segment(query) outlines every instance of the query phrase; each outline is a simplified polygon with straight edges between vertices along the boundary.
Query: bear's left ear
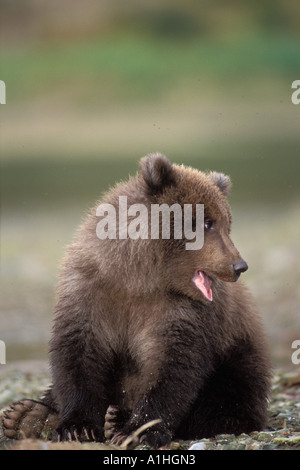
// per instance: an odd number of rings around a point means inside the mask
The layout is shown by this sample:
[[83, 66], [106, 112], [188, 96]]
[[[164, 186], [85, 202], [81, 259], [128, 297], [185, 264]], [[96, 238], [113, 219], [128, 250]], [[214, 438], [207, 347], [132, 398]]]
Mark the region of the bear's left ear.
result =
[[231, 181], [229, 177], [229, 176], [222, 174], [224, 173], [213, 172], [213, 171], [208, 174], [208, 176], [212, 181], [221, 191], [225, 196], [227, 196], [230, 190], [231, 186]]
[[140, 167], [142, 175], [150, 190], [156, 192], [161, 191], [164, 187], [175, 183], [175, 173], [171, 163], [163, 154], [157, 153], [153, 153], [155, 154], [150, 154], [144, 157], [140, 160]]

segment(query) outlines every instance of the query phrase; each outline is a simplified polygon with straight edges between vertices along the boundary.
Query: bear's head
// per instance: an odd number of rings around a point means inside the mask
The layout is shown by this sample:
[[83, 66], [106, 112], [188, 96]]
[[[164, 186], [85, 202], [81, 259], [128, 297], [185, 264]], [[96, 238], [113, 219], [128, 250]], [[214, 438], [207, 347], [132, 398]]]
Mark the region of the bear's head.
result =
[[185, 204], [193, 208], [189, 214], [192, 219], [191, 224], [195, 228], [197, 214], [196, 205], [204, 205], [204, 243], [200, 249], [186, 249], [187, 239], [176, 239], [174, 228], [174, 216], [171, 220], [172, 228], [170, 239], [160, 240], [161, 254], [164, 268], [163, 283], [169, 291], [182, 293], [196, 300], [212, 301], [215, 280], [228, 281], [235, 281], [239, 278], [240, 274], [248, 269], [246, 262], [240, 256], [230, 237], [230, 230], [232, 218], [227, 196], [231, 185], [230, 178], [221, 173], [214, 172], [204, 173], [188, 167], [172, 164], [164, 155], [157, 153], [144, 157], [140, 162], [140, 172], [139, 177], [150, 206], [154, 204], [166, 204], [170, 207], [174, 204], [181, 206], [183, 215]]

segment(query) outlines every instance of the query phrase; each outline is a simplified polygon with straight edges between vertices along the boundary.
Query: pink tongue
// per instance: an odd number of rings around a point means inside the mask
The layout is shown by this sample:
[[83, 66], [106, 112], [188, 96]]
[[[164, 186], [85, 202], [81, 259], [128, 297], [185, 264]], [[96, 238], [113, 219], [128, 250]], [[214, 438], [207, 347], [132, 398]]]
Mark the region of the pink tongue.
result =
[[195, 285], [203, 294], [209, 301], [212, 301], [213, 297], [211, 287], [212, 281], [208, 278], [204, 272], [200, 271], [196, 271], [196, 272], [193, 278], [193, 281]]

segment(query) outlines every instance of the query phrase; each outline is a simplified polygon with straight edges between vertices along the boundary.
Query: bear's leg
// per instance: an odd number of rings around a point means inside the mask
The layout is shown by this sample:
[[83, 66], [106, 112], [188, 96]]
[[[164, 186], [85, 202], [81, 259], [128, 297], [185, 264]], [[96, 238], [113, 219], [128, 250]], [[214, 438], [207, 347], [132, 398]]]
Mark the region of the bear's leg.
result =
[[91, 440], [102, 441], [104, 437], [104, 420], [106, 411], [111, 401], [113, 402], [115, 384], [114, 353], [107, 338], [113, 337], [113, 332], [109, 329], [101, 299], [102, 292], [97, 282], [88, 281], [84, 276], [80, 277], [77, 271], [71, 271], [60, 286], [52, 337], [50, 343], [50, 363], [52, 372], [53, 388], [53, 396], [58, 406], [60, 414], [60, 420], [53, 440], [77, 440], [82, 441]]
[[58, 441], [65, 440], [75, 440], [84, 441], [89, 440], [102, 441], [104, 437], [104, 418], [109, 402], [109, 393], [113, 394], [114, 385], [113, 381], [114, 373], [109, 352], [94, 339], [89, 341], [88, 335], [78, 337], [75, 330], [70, 337], [70, 342], [57, 334], [55, 338], [55, 350], [52, 343], [52, 359], [53, 392], [60, 411], [60, 420], [53, 438]]
[[124, 425], [130, 416], [130, 412], [120, 409], [118, 406], [110, 405], [106, 411], [104, 429], [104, 434], [106, 439], [111, 441], [111, 443], [117, 445], [122, 442], [128, 436], [123, 435], [121, 430]]
[[57, 380], [57, 387], [55, 391], [60, 410], [60, 420], [54, 434], [53, 440], [57, 441], [72, 440], [87, 441], [91, 440], [96, 441], [102, 441], [104, 438], [104, 418], [108, 403], [107, 393], [111, 388], [109, 382], [105, 380], [105, 365], [101, 364], [99, 359], [98, 368], [98, 373], [94, 372], [92, 368], [83, 369], [79, 367], [74, 370], [79, 373], [76, 379], [72, 373], [67, 374], [66, 363], [61, 364], [59, 370], [59, 375], [63, 375], [64, 379], [60, 386], [60, 379]]
[[265, 428], [267, 418], [267, 407], [270, 388], [270, 377], [268, 360], [258, 354], [252, 343], [241, 342], [228, 358], [218, 366], [214, 374], [205, 384], [201, 390], [188, 416], [176, 431], [176, 436], [187, 439], [211, 437], [220, 434], [234, 434], [247, 433]]
[[[202, 342], [194, 323], [184, 319], [180, 319], [164, 325], [167, 330], [158, 335], [151, 338], [153, 341], [151, 350], [156, 352], [143, 358], [142, 364], [143, 376], [140, 383], [144, 382], [142, 395], [136, 390], [136, 400], [129, 418], [125, 424], [120, 430], [121, 437], [118, 442], [119, 445], [127, 436], [131, 436], [134, 432], [140, 430], [139, 437], [141, 442], [145, 442], [153, 448], [159, 448], [170, 443], [179, 424], [188, 413], [191, 406], [197, 398], [197, 393], [204, 381], [212, 366], [211, 353], [206, 347], [205, 338]], [[157, 370], [157, 376], [155, 382], [147, 384], [148, 378], [152, 370]], [[161, 350], [162, 343], [164, 348], [164, 355], [154, 353]]]

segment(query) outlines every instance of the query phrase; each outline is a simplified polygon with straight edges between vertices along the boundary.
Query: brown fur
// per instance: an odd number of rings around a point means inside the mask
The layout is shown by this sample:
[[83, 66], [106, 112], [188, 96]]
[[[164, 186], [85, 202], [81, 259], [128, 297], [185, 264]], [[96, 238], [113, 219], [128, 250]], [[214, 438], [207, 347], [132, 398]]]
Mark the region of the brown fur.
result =
[[[182, 240], [99, 240], [96, 235], [97, 216], [96, 207], [92, 209], [65, 257], [59, 286], [51, 346], [51, 360], [53, 387], [45, 400], [61, 414], [56, 433], [62, 439], [80, 437], [86, 431], [98, 440], [103, 438], [104, 417], [108, 405], [116, 405], [121, 411], [116, 432], [125, 436], [152, 419], [161, 418], [161, 423], [148, 429], [144, 437], [150, 445], [156, 447], [166, 444], [175, 436], [187, 439], [206, 437], [221, 433], [238, 433], [261, 429], [265, 425], [269, 380], [269, 361], [261, 324], [250, 297], [242, 282], [232, 283], [237, 279], [231, 266], [242, 259], [230, 238], [231, 212], [226, 198], [230, 185], [229, 177], [214, 172], [205, 174], [194, 169], [171, 164], [163, 155], [155, 154], [142, 159], [140, 172], [127, 182], [118, 184], [100, 201], [117, 205], [119, 195], [128, 196], [128, 204], [143, 203], [149, 207], [153, 203], [205, 204], [205, 218], [214, 221], [213, 230], [206, 231], [204, 246], [199, 251], [185, 250]], [[202, 269], [213, 279], [213, 301], [209, 303], [192, 283], [194, 271]]]

